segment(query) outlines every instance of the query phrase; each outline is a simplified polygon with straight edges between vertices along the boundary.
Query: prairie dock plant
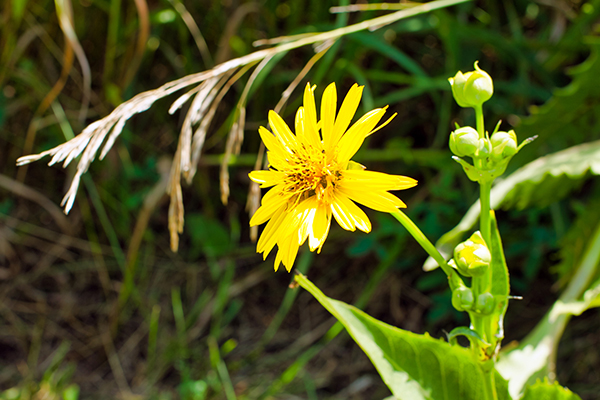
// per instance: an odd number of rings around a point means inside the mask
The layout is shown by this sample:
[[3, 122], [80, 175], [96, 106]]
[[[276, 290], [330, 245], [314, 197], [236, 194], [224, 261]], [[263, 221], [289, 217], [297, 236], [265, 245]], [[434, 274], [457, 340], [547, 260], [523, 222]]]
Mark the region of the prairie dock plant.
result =
[[[135, 1], [140, 21], [136, 48], [120, 57], [119, 1], [111, 1], [103, 83], [110, 112], [90, 93], [92, 75], [82, 47], [73, 35], [83, 19], [70, 12], [70, 0], [55, 0], [65, 40], [63, 71], [31, 120], [23, 147], [14, 152], [19, 167], [49, 155], [52, 163], [78, 164], [62, 203], [66, 214], [74, 207], [76, 215], [66, 219], [51, 201], [23, 185], [27, 168], [20, 168], [15, 181], [0, 173], [0, 187], [47, 207], [64, 234], [40, 228], [47, 223], [26, 205], [12, 211], [13, 203], [0, 198], [0, 316], [5, 364], [17, 364], [1, 374], [0, 383], [22, 378], [24, 384], [0, 393], [0, 398], [78, 397], [79, 384], [66, 384], [74, 370], [86, 398], [172, 398], [175, 389], [181, 398], [213, 399], [324, 398], [323, 370], [339, 390], [340, 383], [335, 352], [320, 353], [328, 361], [314, 380], [307, 363], [344, 328], [368, 356], [390, 391], [351, 392], [371, 372], [352, 362], [353, 383], [332, 397], [398, 400], [576, 400], [581, 398], [555, 383], [558, 342], [570, 317], [600, 305], [600, 232], [597, 189], [592, 203], [578, 211], [585, 220], [562, 250], [572, 256], [572, 271], [562, 271], [566, 289], [544, 319], [517, 345], [503, 347], [505, 315], [516, 293], [530, 299], [538, 294], [532, 277], [528, 292], [519, 285], [511, 291], [508, 267], [522, 262], [513, 255], [506, 263], [499, 227], [506, 234], [507, 223], [498, 224], [493, 209], [518, 204], [517, 208], [554, 203], [573, 188], [564, 184], [600, 174], [600, 141], [582, 144], [533, 161], [502, 179], [509, 163], [518, 164], [540, 141], [519, 152], [533, 137], [566, 136], [580, 144], [580, 132], [597, 132], [600, 40], [579, 40], [583, 27], [600, 17], [600, 0], [581, 2], [581, 14], [569, 30], [545, 28], [548, 5], [507, 2], [511, 29], [489, 34], [505, 18], [485, 2], [465, 3], [457, 12], [426, 13], [469, 0], [367, 4], [334, 7], [332, 12], [401, 10], [348, 25], [344, 15], [322, 32], [310, 32], [323, 20], [311, 17], [313, 7], [302, 12], [302, 2], [277, 2], [276, 11], [250, 1], [232, 3], [205, 15], [210, 20], [232, 10], [231, 27], [249, 11], [261, 14], [236, 36], [234, 27], [219, 41], [240, 57], [218, 52], [213, 59], [198, 27], [216, 29], [195, 22], [180, 0], [169, 1], [197, 42], [206, 70], [200, 72], [189, 48], [176, 55], [148, 28], [158, 20], [169, 35], [177, 15], [157, 2]], [[14, 70], [17, 78], [0, 91], [0, 128], [6, 113], [15, 113], [22, 105], [9, 99], [24, 87], [45, 86], [31, 75], [27, 42], [39, 37], [50, 44], [43, 19], [46, 7], [24, 7], [26, 1], [15, 0], [2, 32], [8, 32], [0, 66], [0, 83]], [[138, 189], [137, 153], [129, 157], [130, 134], [114, 149], [130, 118], [173, 94], [168, 114], [181, 114], [178, 133], [165, 132], [155, 144], [153, 126], [144, 138], [150, 168], [156, 159], [161, 179], [148, 194]], [[430, 195], [458, 202], [469, 201], [468, 179], [478, 187], [478, 200], [456, 228], [439, 239], [435, 247], [403, 209], [407, 205], [393, 192], [416, 186], [416, 179], [367, 170], [372, 160], [406, 164], [420, 181], [419, 195], [406, 199], [415, 215], [425, 218], [430, 234], [458, 215], [446, 205], [424, 199]], [[353, 290], [361, 286], [354, 306], [327, 297], [323, 292], [342, 293], [330, 287], [322, 291], [305, 276], [329, 236], [333, 218], [346, 231], [376, 232], [334, 252], [354, 258], [337, 257], [321, 277]], [[128, 100], [130, 83], [147, 50], [166, 50], [143, 65], [173, 62], [177, 75], [171, 82], [148, 71], [154, 81]], [[399, 130], [369, 150], [357, 153], [368, 137], [385, 127], [395, 116], [386, 108], [424, 93], [431, 94], [428, 100], [402, 103]], [[311, 323], [280, 331], [285, 338], [302, 337], [278, 354], [266, 347], [296, 305]], [[122, 161], [126, 179], [107, 167], [108, 191], [98, 191], [87, 173], [92, 161], [109, 156], [109, 162]], [[560, 84], [559, 64], [570, 64], [586, 45], [594, 50], [588, 61], [576, 68], [571, 89], [552, 92], [544, 84]], [[57, 125], [68, 142], [31, 156], [37, 128]], [[415, 272], [413, 237], [435, 263], [423, 280], [407, 281], [405, 271]], [[358, 308], [388, 297], [395, 327], [371, 317]], [[166, 192], [170, 200], [166, 233], [160, 224], [153, 243], [145, 233]], [[265, 259], [275, 250], [274, 269], [297, 267], [288, 291], [285, 274], [266, 281], [272, 274], [254, 250], [259, 226], [264, 227], [255, 249]], [[423, 323], [441, 306], [446, 316], [463, 316], [464, 325], [443, 330]], [[475, 62], [473, 72], [455, 72], [476, 45], [486, 50], [482, 65], [495, 65], [489, 75]], [[296, 303], [300, 285], [340, 322], [313, 317], [314, 304]], [[184, 224], [184, 182], [199, 190], [186, 201], [188, 239], [177, 256], [165, 250], [177, 251]], [[70, 92], [78, 83], [83, 89], [77, 136], [69, 122], [74, 120]], [[268, 39], [288, 13], [295, 18], [288, 31], [301, 34]], [[490, 108], [507, 119], [507, 128], [485, 123], [483, 109]], [[523, 230], [505, 243], [529, 249], [531, 231]], [[76, 220], [79, 213], [89, 240], [83, 244], [67, 221]], [[287, 67], [278, 66], [294, 49], [311, 46], [305, 61], [295, 55]], [[286, 385], [303, 379], [307, 396], [281, 392]], [[551, 99], [521, 124], [522, 107]], [[19, 37], [10, 27], [23, 14], [29, 30]], [[372, 225], [365, 208], [387, 213], [403, 225], [399, 227], [384, 213]], [[415, 308], [403, 297], [410, 291], [426, 291]], [[452, 97], [463, 109], [450, 132]], [[400, 306], [417, 311], [417, 323], [407, 324]], [[555, 209], [556, 231], [564, 230], [565, 213]], [[418, 283], [426, 281], [445, 292], [435, 297]], [[260, 50], [248, 51], [243, 33], [248, 31]], [[88, 390], [102, 381], [111, 389], [93, 396]], [[116, 74], [117, 59], [127, 60], [134, 53], [123, 74]], [[83, 79], [69, 73], [76, 55]], [[248, 168], [234, 175], [230, 199], [229, 168]], [[245, 134], [249, 146], [258, 154], [241, 154]], [[169, 145], [174, 157], [154, 157]], [[57, 98], [71, 74], [75, 84]], [[207, 11], [209, 2], [191, 3], [196, 10]], [[356, 116], [363, 95], [368, 113]], [[284, 106], [294, 97], [295, 119]], [[335, 81], [349, 91], [339, 100], [336, 86]], [[247, 198], [239, 189], [239, 182], [251, 185]], [[82, 178], [88, 193], [76, 200]], [[535, 30], [552, 40], [530, 40]], [[35, 229], [20, 218], [40, 219]], [[128, 32], [135, 26], [131, 12], [127, 12]], [[156, 180], [156, 175], [144, 171], [142, 181]], [[246, 339], [261, 336], [268, 325], [256, 348]], [[84, 118], [103, 115], [84, 128]], [[521, 21], [529, 22], [524, 36], [518, 30]], [[81, 368], [70, 363], [92, 356]], [[52, 350], [57, 339], [73, 341]], [[141, 204], [132, 236], [130, 223]], [[240, 213], [245, 200], [250, 221]], [[404, 49], [399, 38], [416, 44]], [[436, 168], [439, 180], [423, 168]], [[450, 151], [438, 148], [448, 138]], [[122, 84], [114, 85], [116, 75], [123, 75]], [[104, 32], [92, 25], [86, 32]], [[40, 385], [31, 385], [45, 371]], [[421, 132], [420, 116], [428, 119]], [[55, 118], [43, 116], [51, 107]], [[12, 247], [28, 251], [22, 257]], [[70, 361], [63, 374], [62, 359]], [[506, 94], [519, 95], [516, 103]]]
[[291, 270], [299, 248], [307, 239], [311, 251], [320, 251], [328, 235], [332, 215], [341, 227], [350, 231], [360, 230], [367, 233], [371, 231], [371, 224], [368, 217], [354, 202], [358, 203], [376, 210], [390, 213], [407, 206], [403, 202], [387, 191], [407, 189], [416, 185], [417, 181], [412, 178], [369, 171], [363, 166], [351, 160], [368, 136], [389, 123], [395, 114], [380, 126], [376, 127], [388, 107], [374, 109], [363, 116], [349, 128], [360, 102], [363, 88], [355, 84], [350, 88], [337, 114], [337, 96], [335, 84], [331, 84], [325, 89], [321, 104], [320, 121], [317, 116], [314, 94], [315, 88], [308, 83], [304, 92], [304, 105], [297, 110], [295, 121], [295, 135], [277, 113], [269, 111], [269, 121], [273, 134], [263, 127], [258, 130], [268, 151], [267, 155], [270, 168], [266, 171], [254, 171], [249, 174], [250, 178], [264, 188], [271, 187], [249, 223], [253, 226], [268, 222], [258, 242], [257, 249], [266, 258], [276, 244], [278, 248], [275, 264], [275, 271], [282, 262], [287, 270]]

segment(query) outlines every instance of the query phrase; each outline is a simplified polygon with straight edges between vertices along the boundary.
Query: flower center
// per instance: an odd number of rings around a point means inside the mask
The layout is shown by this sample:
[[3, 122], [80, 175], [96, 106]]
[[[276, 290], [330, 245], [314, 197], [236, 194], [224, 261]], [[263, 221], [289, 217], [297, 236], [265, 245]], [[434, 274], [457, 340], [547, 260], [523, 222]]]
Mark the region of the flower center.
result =
[[309, 197], [316, 196], [318, 201], [325, 205], [331, 204], [336, 183], [340, 176], [340, 169], [335, 160], [329, 160], [325, 153], [319, 150], [310, 147], [294, 153], [288, 160], [290, 168], [286, 171], [286, 184], [285, 191], [291, 195], [291, 199], [296, 204]]

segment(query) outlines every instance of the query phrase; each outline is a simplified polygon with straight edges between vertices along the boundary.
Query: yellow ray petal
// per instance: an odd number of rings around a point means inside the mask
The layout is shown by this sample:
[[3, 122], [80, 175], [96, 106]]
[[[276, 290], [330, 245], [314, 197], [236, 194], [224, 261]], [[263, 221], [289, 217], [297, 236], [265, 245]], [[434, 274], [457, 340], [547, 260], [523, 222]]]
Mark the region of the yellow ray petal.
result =
[[325, 150], [326, 149], [330, 149], [333, 137], [333, 129], [335, 120], [337, 105], [337, 96], [335, 83], [331, 83], [325, 90], [321, 102], [321, 124], [322, 122], [321, 131]]
[[278, 250], [277, 252], [275, 261], [274, 266], [274, 270], [276, 273], [282, 260], [283, 252], [282, 252]]
[[318, 135], [317, 122], [316, 108], [314, 96], [314, 91], [316, 86], [311, 87], [309, 82], [307, 84], [304, 93], [303, 102], [305, 113], [305, 122], [306, 120], [305, 130], [311, 130]]
[[275, 212], [265, 227], [258, 241], [257, 246], [257, 252], [262, 253], [265, 260], [269, 253], [277, 242], [277, 238], [281, 237], [280, 233], [281, 227], [281, 222], [285, 219], [286, 215], [285, 210], [287, 206], [282, 206]]
[[418, 182], [414, 179], [409, 177], [397, 175], [392, 175], [374, 171], [360, 170], [346, 170], [342, 172], [343, 179], [340, 180], [338, 184], [344, 187], [358, 189], [368, 187], [369, 189], [390, 190], [402, 190], [414, 187]]
[[279, 151], [267, 151], [267, 157], [269, 164], [269, 166], [281, 171], [285, 170], [289, 165], [288, 159], [285, 155], [290, 153], [283, 153]]
[[309, 238], [309, 247], [311, 251], [318, 250], [318, 253], [320, 253], [322, 247], [328, 235], [331, 223], [331, 212], [326, 205], [320, 205], [316, 208], [310, 231]]
[[399, 198], [385, 191], [371, 191], [365, 192], [364, 190], [360, 189], [339, 188], [339, 191], [347, 196], [352, 200], [378, 211], [387, 212], [395, 212], [399, 208], [405, 208], [406, 206]]
[[268, 151], [282, 153], [288, 152], [291, 153], [291, 151], [282, 145], [282, 143], [277, 139], [275, 135], [265, 128], [261, 126], [259, 128], [259, 134]]
[[254, 182], [259, 183], [261, 188], [265, 188], [273, 186], [281, 182], [285, 177], [285, 173], [273, 170], [257, 170], [249, 173], [249, 178]]
[[[367, 137], [371, 135], [384, 127], [392, 121], [397, 115], [397, 113], [394, 113], [391, 117], [387, 118], [389, 119], [387, 120], [376, 128], [371, 131], [366, 135]], [[387, 110], [387, 105], [386, 108]]]
[[297, 146], [296, 143], [296, 138], [286, 123], [278, 114], [271, 110], [270, 109], [268, 116], [269, 123], [273, 131], [276, 136], [282, 143], [286, 147], [290, 150], [295, 150]]
[[331, 143], [331, 147], [327, 148], [328, 151], [335, 147], [344, 133], [348, 128], [358, 108], [362, 96], [363, 88], [365, 87], [354, 84], [350, 89], [345, 97], [335, 122], [333, 132]]
[[256, 226], [261, 224], [272, 218], [275, 213], [283, 207], [287, 203], [287, 199], [282, 196], [277, 196], [273, 198], [273, 200], [268, 202], [262, 201], [262, 204], [257, 210], [252, 217], [250, 221], [250, 226]]
[[296, 113], [295, 120], [295, 133], [298, 140], [300, 140], [304, 139], [305, 133], [304, 109], [301, 105], [301, 107], [299, 107]]
[[297, 230], [297, 242], [300, 246], [305, 242], [310, 232], [318, 205], [315, 197], [313, 196], [301, 202], [294, 210], [294, 216], [293, 220], [289, 222], [290, 229]]
[[385, 113], [385, 109], [376, 109], [367, 113], [356, 122], [342, 137], [339, 142], [339, 148], [338, 161], [341, 165], [349, 161], [363, 144], [365, 138], [373, 129]]
[[283, 241], [278, 241], [278, 250], [277, 259], [280, 259], [283, 264], [288, 272], [290, 272], [298, 252], [299, 246], [294, 235], [290, 235], [282, 240]]
[[372, 227], [369, 219], [365, 213], [345, 195], [340, 193], [334, 194], [335, 200], [331, 205], [332, 212], [336, 220], [341, 227], [352, 232], [357, 228], [366, 233], [370, 232]]
[[296, 136], [303, 144], [311, 146], [317, 149], [321, 149], [322, 146], [318, 132], [308, 123], [307, 118], [307, 114], [303, 107], [300, 107], [296, 114], [295, 126], [296, 130]]

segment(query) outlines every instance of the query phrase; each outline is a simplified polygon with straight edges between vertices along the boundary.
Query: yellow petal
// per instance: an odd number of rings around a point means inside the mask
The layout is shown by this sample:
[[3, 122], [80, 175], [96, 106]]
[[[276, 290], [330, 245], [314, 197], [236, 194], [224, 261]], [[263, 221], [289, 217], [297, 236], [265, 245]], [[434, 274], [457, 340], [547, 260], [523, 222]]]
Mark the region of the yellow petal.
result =
[[282, 196], [274, 197], [272, 201], [264, 201], [264, 197], [262, 203], [262, 204], [257, 210], [252, 217], [250, 221], [250, 226], [256, 226], [262, 224], [268, 220], [279, 210], [287, 203], [287, 199]]
[[[397, 113], [394, 113], [390, 118], [376, 128], [372, 130], [366, 135], [367, 137], [381, 129], [391, 122], [397, 115]], [[387, 105], [386, 108], [387, 110]]]
[[333, 136], [333, 129], [335, 120], [337, 105], [337, 96], [335, 83], [331, 83], [325, 90], [322, 98], [321, 107], [321, 124], [322, 122], [321, 130], [325, 149], [331, 149], [331, 147]]
[[283, 263], [287, 271], [290, 272], [298, 252], [299, 246], [293, 235], [290, 235], [282, 240], [278, 241], [278, 251], [276, 259], [276, 269], [279, 264], [279, 261]]
[[295, 132], [297, 139], [299, 139], [304, 138], [305, 132], [305, 126], [304, 109], [301, 105], [301, 107], [299, 107], [296, 113], [295, 120]]
[[341, 165], [349, 161], [363, 144], [365, 138], [373, 129], [380, 120], [385, 112], [385, 109], [376, 109], [369, 112], [359, 119], [342, 137], [339, 142], [339, 148], [338, 161]]
[[360, 170], [346, 170], [341, 172], [343, 178], [339, 181], [338, 186], [358, 189], [368, 187], [369, 189], [390, 190], [403, 190], [413, 187], [417, 184], [416, 180], [409, 177], [397, 175], [392, 175], [374, 171]]
[[275, 135], [265, 128], [261, 126], [259, 128], [259, 134], [263, 142], [268, 150], [274, 152], [282, 153], [289, 152], [291, 153], [291, 151], [282, 145], [278, 140]]
[[281, 222], [285, 219], [286, 215], [285, 211], [286, 207], [285, 205], [277, 209], [265, 227], [258, 241], [257, 246], [257, 252], [262, 253], [265, 260], [269, 253], [277, 242], [277, 239], [282, 236], [280, 235], [281, 227]]
[[365, 191], [362, 189], [339, 188], [339, 191], [347, 196], [352, 200], [378, 211], [387, 212], [395, 212], [399, 208], [405, 208], [406, 206], [399, 198], [385, 191]]
[[267, 158], [270, 166], [278, 170], [283, 171], [289, 166], [288, 157], [285, 156], [285, 154], [292, 154], [290, 153], [284, 153], [277, 151], [278, 152], [272, 151], [267, 151]]
[[336, 193], [334, 202], [331, 204], [331, 208], [333, 215], [340, 226], [346, 230], [353, 231], [357, 228], [366, 233], [370, 232], [372, 227], [369, 219], [365, 213], [347, 197], [340, 193]]
[[322, 146], [319, 135], [315, 128], [308, 123], [307, 118], [307, 114], [303, 107], [300, 107], [297, 112], [296, 115], [295, 127], [296, 131], [296, 137], [303, 143], [318, 149], [322, 149]]
[[305, 130], [308, 131], [309, 129], [313, 132], [318, 135], [317, 122], [316, 108], [314, 96], [314, 91], [317, 86], [311, 87], [308, 82], [305, 88], [303, 100], [305, 115], [305, 122], [306, 120]]
[[330, 228], [331, 220], [331, 211], [329, 211], [328, 206], [321, 205], [316, 208], [316, 210], [311, 226], [311, 230], [309, 236], [309, 247], [312, 252], [317, 248], [319, 253], [327, 237]]
[[292, 151], [296, 149], [296, 139], [294, 135], [288, 126], [282, 118], [278, 114], [271, 110], [270, 109], [268, 116], [269, 123], [274, 132], [277, 137], [287, 149]]
[[297, 230], [297, 241], [298, 245], [302, 245], [306, 240], [310, 232], [318, 205], [315, 196], [313, 196], [303, 201], [294, 209], [293, 213], [295, 214], [293, 220], [288, 223], [290, 228], [290, 229]]
[[259, 183], [261, 188], [265, 188], [270, 187], [282, 182], [286, 175], [282, 172], [271, 170], [257, 170], [249, 173], [249, 178], [254, 182]]
[[278, 251], [276, 255], [276, 257], [274, 265], [274, 270], [276, 273], [281, 263], [283, 252]]
[[358, 108], [362, 96], [363, 86], [359, 86], [355, 83], [350, 89], [345, 97], [335, 122], [331, 143], [331, 147], [327, 150], [334, 148], [344, 133], [348, 128]]

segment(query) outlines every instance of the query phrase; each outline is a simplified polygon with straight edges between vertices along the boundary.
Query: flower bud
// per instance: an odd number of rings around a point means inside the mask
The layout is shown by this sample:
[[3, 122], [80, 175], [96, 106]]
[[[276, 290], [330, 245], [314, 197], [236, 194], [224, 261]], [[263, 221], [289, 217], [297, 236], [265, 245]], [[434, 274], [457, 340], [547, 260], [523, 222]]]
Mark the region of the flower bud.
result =
[[456, 155], [460, 157], [473, 156], [478, 149], [479, 145], [479, 135], [477, 131], [471, 127], [462, 127], [457, 129], [451, 133], [449, 143], [450, 150]]
[[483, 157], [481, 158], [489, 157], [492, 153], [493, 148], [490, 139], [484, 138], [483, 138], [479, 140], [478, 153], [475, 155], [478, 157]]
[[479, 276], [485, 273], [491, 262], [491, 254], [486, 244], [479, 231], [477, 231], [466, 241], [457, 246], [454, 251], [454, 260], [457, 268], [460, 273], [465, 276]]
[[492, 158], [496, 161], [500, 161], [517, 153], [517, 138], [513, 129], [508, 132], [501, 131], [495, 132], [490, 138], [492, 146]]
[[469, 311], [473, 306], [474, 301], [474, 297], [471, 289], [466, 287], [459, 287], [452, 291], [452, 297], [451, 301], [454, 308], [459, 311]]
[[495, 299], [491, 293], [481, 293], [477, 298], [475, 302], [475, 311], [482, 314], [487, 315], [491, 314], [493, 312], [495, 305]]
[[471, 71], [464, 74], [459, 71], [454, 77], [449, 79], [454, 97], [459, 106], [464, 107], [475, 107], [480, 106], [486, 101], [490, 99], [493, 93], [493, 81], [489, 75], [478, 67], [478, 62], [474, 63], [475, 71]]

